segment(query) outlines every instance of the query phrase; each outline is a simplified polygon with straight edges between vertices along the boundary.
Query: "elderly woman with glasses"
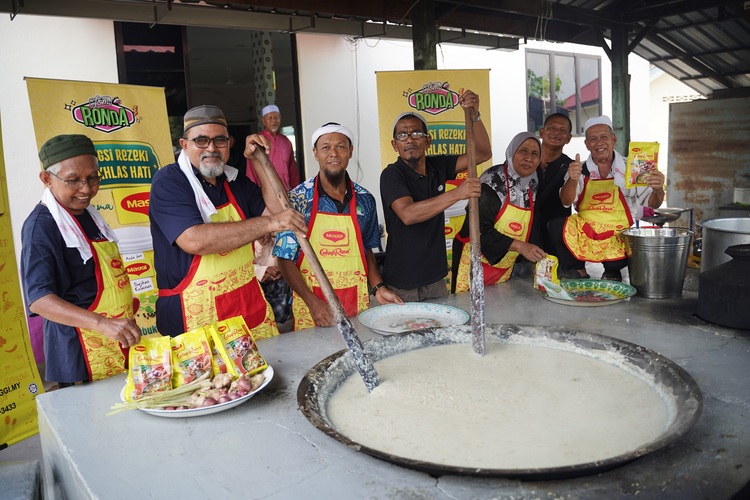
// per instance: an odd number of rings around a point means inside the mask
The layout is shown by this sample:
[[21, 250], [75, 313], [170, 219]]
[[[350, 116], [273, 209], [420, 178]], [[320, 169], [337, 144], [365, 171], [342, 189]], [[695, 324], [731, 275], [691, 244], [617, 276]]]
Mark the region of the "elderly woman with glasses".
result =
[[56, 135], [42, 145], [39, 154], [43, 169], [39, 176], [45, 187], [42, 199], [22, 225], [21, 273], [25, 300], [32, 315], [39, 315], [45, 319], [43, 329], [46, 368], [45, 379], [65, 387], [76, 383], [101, 379], [124, 372], [127, 348], [140, 342], [141, 331], [133, 319], [133, 301], [130, 283], [118, 249], [114, 233], [90, 202], [98, 191], [100, 182], [96, 150], [91, 140], [85, 134]]
[[[457, 174], [468, 169], [467, 155], [427, 155], [431, 140], [426, 121], [417, 113], [407, 112], [398, 116], [394, 122], [392, 146], [398, 154], [398, 160], [384, 169], [380, 179], [381, 196], [388, 235], [383, 273], [384, 282], [405, 301], [420, 301], [447, 295], [448, 291], [444, 280], [448, 271], [444, 231], [444, 211], [456, 202], [480, 195], [480, 185], [478, 179], [467, 179], [456, 189], [446, 190], [447, 181], [454, 180]], [[479, 113], [479, 98], [473, 91], [467, 90], [459, 96], [459, 102], [464, 109], [472, 108], [475, 118], [476, 162], [480, 163], [492, 158], [490, 140]]]

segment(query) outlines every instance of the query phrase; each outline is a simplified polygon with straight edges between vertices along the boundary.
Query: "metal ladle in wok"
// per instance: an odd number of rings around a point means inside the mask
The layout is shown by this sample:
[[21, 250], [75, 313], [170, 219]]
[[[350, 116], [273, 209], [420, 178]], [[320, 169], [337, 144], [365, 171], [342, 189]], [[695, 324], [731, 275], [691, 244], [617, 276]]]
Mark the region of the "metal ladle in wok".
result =
[[[318, 280], [324, 295], [334, 314], [338, 329], [344, 340], [357, 369], [369, 393], [380, 384], [380, 378], [371, 361], [365, 354], [360, 340], [352, 324], [347, 317], [343, 307], [330, 282], [327, 275], [322, 266], [306, 235], [295, 232], [299, 245], [308, 259], [314, 274]], [[261, 167], [257, 173], [261, 177], [265, 177], [270, 184], [283, 209], [290, 208], [288, 196], [278, 175], [265, 152], [257, 145], [253, 155], [256, 161]]]

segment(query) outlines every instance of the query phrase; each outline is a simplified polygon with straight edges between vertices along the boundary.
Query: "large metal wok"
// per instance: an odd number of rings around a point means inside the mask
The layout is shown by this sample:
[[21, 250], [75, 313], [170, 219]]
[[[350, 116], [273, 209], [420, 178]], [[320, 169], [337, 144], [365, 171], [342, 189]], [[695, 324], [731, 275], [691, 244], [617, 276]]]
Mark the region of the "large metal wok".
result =
[[[690, 429], [699, 417], [702, 409], [702, 395], [696, 383], [685, 371], [670, 360], [644, 347], [606, 336], [551, 327], [506, 325], [486, 325], [486, 339], [487, 343], [532, 344], [541, 343], [545, 346], [566, 351], [588, 351], [596, 358], [607, 359], [610, 355], [645, 380], [653, 381], [654, 389], [664, 398], [670, 414], [670, 421], [661, 435], [651, 442], [623, 454], [599, 461], [552, 468], [518, 469], [485, 469], [441, 465], [393, 455], [352, 441], [337, 430], [327, 417], [327, 403], [342, 382], [354, 374], [356, 369], [348, 352], [344, 349], [324, 359], [308, 371], [299, 385], [297, 396], [299, 407], [308, 420], [321, 431], [350, 447], [386, 461], [436, 475], [450, 474], [493, 477], [510, 477], [526, 479], [544, 479], [570, 477], [591, 474], [616, 467], [660, 449], [677, 440]], [[471, 343], [471, 326], [462, 326], [420, 330], [409, 334], [380, 337], [364, 343], [365, 352], [374, 362], [387, 357], [413, 350], [454, 343]]]

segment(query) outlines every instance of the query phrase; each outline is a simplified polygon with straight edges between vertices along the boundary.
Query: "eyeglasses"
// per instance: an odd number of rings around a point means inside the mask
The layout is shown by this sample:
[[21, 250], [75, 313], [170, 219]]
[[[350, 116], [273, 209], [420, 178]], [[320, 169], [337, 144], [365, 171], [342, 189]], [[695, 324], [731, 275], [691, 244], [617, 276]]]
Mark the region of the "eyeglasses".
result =
[[204, 149], [208, 147], [211, 142], [213, 142], [214, 146], [218, 148], [226, 147], [229, 143], [231, 137], [219, 136], [212, 138], [202, 136], [191, 139], [186, 140], [193, 141], [197, 148]]
[[68, 188], [77, 189], [82, 189], [85, 185], [89, 185], [91, 187], [96, 187], [100, 185], [101, 180], [100, 176], [91, 177], [84, 180], [69, 180], [63, 179], [57, 175], [52, 172], [47, 172], [51, 175], [63, 182]]
[[410, 137], [415, 140], [423, 138], [429, 134], [419, 131], [414, 131], [410, 133], [403, 132], [395, 134], [395, 139], [401, 142], [405, 141]]

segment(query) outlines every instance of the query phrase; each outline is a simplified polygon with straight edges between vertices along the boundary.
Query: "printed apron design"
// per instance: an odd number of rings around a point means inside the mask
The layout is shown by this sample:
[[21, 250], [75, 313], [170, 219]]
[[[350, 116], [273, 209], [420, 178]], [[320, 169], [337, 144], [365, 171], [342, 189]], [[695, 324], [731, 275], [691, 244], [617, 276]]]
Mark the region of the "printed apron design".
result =
[[[236, 316], [242, 316], [256, 340], [273, 336], [278, 334], [273, 312], [265, 298], [254, 272], [254, 251], [251, 243], [234, 250], [210, 255], [194, 256], [188, 274], [178, 286], [170, 290], [159, 290], [159, 296], [180, 295], [182, 305], [184, 328], [188, 331]], [[217, 213], [211, 216], [212, 222], [234, 222], [246, 219], [238, 205], [227, 182], [224, 186], [230, 201], [217, 209]]]
[[626, 257], [626, 244], [619, 235], [633, 224], [633, 219], [622, 192], [614, 183], [614, 179], [592, 179], [586, 178], [583, 191], [576, 207], [578, 213], [568, 217], [563, 229], [563, 238], [567, 247], [575, 258], [582, 261], [599, 262], [618, 260]]
[[[350, 190], [352, 197], [349, 203], [349, 214], [331, 214], [318, 212], [318, 179], [315, 180], [311, 217], [308, 226], [308, 239], [329, 279], [334, 290], [342, 305], [347, 316], [354, 316], [369, 307], [369, 294], [367, 284], [367, 265], [356, 210], [356, 196], [353, 186], [350, 182]], [[316, 326], [308, 307], [302, 298], [294, 292], [292, 303], [295, 331]], [[305, 255], [301, 253], [297, 263], [304, 281], [317, 297], [325, 300], [324, 295]]]
[[[508, 196], [496, 216], [494, 228], [499, 232], [517, 240], [521, 240], [527, 242], [530, 236], [533, 217], [533, 208], [534, 204], [532, 190], [529, 189], [530, 208], [528, 209], [511, 204]], [[484, 281], [485, 286], [506, 282], [510, 277], [512, 268], [519, 254], [514, 251], [508, 251], [504, 257], [495, 265], [491, 265], [484, 256], [480, 256], [483, 269]], [[470, 287], [471, 247], [469, 238], [456, 237], [464, 243], [459, 263], [456, 287], [456, 292], [468, 291]], [[507, 165], [505, 169], [506, 179], [506, 191], [510, 193], [507, 174]]]
[[[117, 318], [122, 317], [133, 318], [133, 298], [128, 276], [116, 242], [104, 241], [89, 241], [94, 259], [97, 284], [97, 295], [94, 301], [88, 309], [95, 313], [108, 318]], [[118, 342], [110, 339], [95, 330], [76, 328], [83, 351], [89, 375], [89, 380], [93, 381], [103, 379], [126, 371], [127, 348], [123, 349]]]

